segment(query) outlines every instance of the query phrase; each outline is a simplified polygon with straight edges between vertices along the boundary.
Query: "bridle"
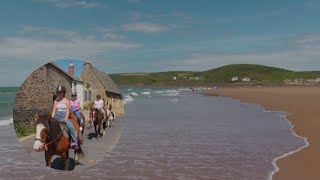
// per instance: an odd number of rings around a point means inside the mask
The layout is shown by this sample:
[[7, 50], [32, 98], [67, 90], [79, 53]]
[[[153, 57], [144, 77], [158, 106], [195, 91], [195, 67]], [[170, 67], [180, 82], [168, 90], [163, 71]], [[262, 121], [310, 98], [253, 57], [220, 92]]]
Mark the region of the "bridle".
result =
[[52, 143], [61, 137], [62, 133], [60, 133], [59, 136], [58, 136], [50, 141], [51, 142], [46, 143], [45, 141], [49, 138], [50, 138], [47, 134], [46, 138], [44, 140], [37, 138], [35, 138], [35, 141], [40, 141], [43, 146], [44, 144], [45, 150], [46, 151], [48, 151], [48, 145], [52, 144]]

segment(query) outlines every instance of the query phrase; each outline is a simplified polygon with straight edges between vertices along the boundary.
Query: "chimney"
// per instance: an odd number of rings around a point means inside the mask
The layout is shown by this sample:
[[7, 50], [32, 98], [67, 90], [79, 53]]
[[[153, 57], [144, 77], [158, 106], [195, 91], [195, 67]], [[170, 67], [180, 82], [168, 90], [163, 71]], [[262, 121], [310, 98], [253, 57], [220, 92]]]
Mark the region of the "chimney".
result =
[[68, 74], [73, 76], [74, 74], [74, 67], [73, 63], [70, 62], [69, 65], [68, 70]]

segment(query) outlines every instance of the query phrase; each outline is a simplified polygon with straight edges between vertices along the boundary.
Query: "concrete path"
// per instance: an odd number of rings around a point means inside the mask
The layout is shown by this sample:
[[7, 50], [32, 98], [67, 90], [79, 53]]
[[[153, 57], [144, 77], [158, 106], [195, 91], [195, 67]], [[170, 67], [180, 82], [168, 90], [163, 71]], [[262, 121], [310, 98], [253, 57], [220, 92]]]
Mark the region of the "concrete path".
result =
[[[97, 138], [95, 136], [95, 132], [93, 127], [89, 130], [90, 125], [88, 122], [84, 131], [83, 137], [84, 141], [81, 146], [83, 151], [86, 156], [80, 159], [80, 164], [75, 165], [74, 156], [74, 152], [71, 148], [69, 151], [69, 158], [68, 162], [69, 166], [69, 170], [85, 168], [95, 164], [100, 161], [111, 152], [117, 143], [121, 135], [123, 129], [121, 117], [117, 117], [115, 123], [115, 127], [111, 128], [106, 128], [106, 134], [101, 137]], [[34, 152], [33, 147], [35, 135], [33, 135], [28, 137], [21, 140], [20, 141], [30, 155], [35, 159], [44, 164], [45, 162], [44, 152]], [[58, 169], [62, 169], [61, 164], [60, 157], [55, 155], [52, 159], [52, 168]], [[102, 128], [101, 133], [104, 132]], [[86, 115], [85, 113], [85, 117], [89, 117]]]

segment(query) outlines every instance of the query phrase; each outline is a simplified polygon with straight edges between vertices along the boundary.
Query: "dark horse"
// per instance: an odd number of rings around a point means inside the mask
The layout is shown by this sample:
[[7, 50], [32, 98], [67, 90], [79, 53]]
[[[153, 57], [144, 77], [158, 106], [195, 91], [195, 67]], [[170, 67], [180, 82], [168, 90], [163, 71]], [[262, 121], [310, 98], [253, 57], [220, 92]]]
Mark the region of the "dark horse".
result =
[[[51, 116], [43, 116], [35, 115], [36, 135], [34, 146], [34, 150], [39, 152], [45, 150], [45, 160], [47, 166], [51, 167], [51, 159], [53, 155], [57, 155], [61, 156], [61, 160], [63, 169], [68, 170], [67, 164], [67, 160], [69, 157], [69, 150], [70, 146], [69, 143], [69, 139], [64, 136], [60, 126], [61, 122], [55, 118], [51, 118]], [[81, 156], [85, 155], [84, 154], [79, 143], [79, 149], [74, 151], [75, 157], [75, 161], [78, 162]], [[75, 116], [70, 114], [69, 119], [70, 117], [75, 128], [77, 134], [79, 135], [79, 126]]]
[[[93, 116], [93, 118], [94, 127], [95, 131], [97, 138], [99, 134], [101, 138], [102, 134], [103, 133], [100, 133], [102, 121], [103, 121], [103, 114], [99, 109], [95, 108], [91, 110], [93, 115], [92, 118]], [[104, 121], [103, 124], [103, 129], [105, 130], [106, 125]], [[97, 129], [96, 125], [97, 126], [98, 124], [98, 131]]]

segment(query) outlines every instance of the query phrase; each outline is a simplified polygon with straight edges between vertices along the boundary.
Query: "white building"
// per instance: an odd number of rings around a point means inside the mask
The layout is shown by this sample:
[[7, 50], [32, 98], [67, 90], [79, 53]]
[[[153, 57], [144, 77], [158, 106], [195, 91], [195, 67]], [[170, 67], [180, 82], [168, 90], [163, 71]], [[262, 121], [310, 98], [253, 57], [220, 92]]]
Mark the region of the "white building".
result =
[[246, 77], [242, 78], [242, 81], [247, 82], [251, 81], [250, 80], [250, 78]]
[[236, 77], [232, 77], [231, 81], [234, 81], [232, 82], [237, 81], [239, 80], [239, 77], [235, 76]]

